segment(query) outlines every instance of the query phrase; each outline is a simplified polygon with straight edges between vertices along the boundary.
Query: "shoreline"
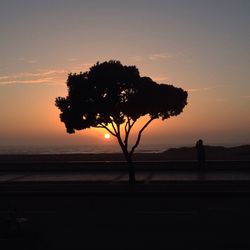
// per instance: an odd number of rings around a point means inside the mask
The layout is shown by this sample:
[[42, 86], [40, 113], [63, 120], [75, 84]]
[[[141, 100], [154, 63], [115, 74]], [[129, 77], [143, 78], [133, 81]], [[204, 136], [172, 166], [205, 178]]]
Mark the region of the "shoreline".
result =
[[[119, 152], [109, 153], [59, 153], [57, 154], [52, 154], [48, 153], [44, 154], [26, 154], [28, 153], [22, 154], [0, 154], [0, 164], [4, 162], [44, 162], [48, 162], [89, 161], [125, 161], [125, 158], [123, 154]], [[182, 147], [180, 148], [170, 148], [162, 152], [138, 152], [134, 153], [133, 158], [134, 161], [195, 161], [197, 158], [197, 151], [195, 147]], [[206, 145], [205, 148], [206, 156], [206, 160], [211, 161], [215, 161], [219, 160], [228, 161], [232, 160], [241, 161], [245, 161], [250, 160], [250, 145], [243, 145], [234, 147], [210, 146]]]

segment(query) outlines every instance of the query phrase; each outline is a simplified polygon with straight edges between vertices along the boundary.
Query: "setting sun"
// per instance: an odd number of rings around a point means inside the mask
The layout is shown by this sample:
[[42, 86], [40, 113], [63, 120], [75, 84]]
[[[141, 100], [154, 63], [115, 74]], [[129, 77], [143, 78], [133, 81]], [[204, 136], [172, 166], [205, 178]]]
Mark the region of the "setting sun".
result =
[[110, 139], [110, 134], [106, 133], [105, 135], [104, 133], [104, 138], [106, 139]]

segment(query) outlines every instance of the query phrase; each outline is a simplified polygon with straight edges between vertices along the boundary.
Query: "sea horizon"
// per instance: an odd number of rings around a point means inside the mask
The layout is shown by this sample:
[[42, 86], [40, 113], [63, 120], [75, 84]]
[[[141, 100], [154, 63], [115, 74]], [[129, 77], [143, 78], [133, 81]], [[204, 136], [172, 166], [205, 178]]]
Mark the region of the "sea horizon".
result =
[[[118, 145], [113, 144], [111, 145], [95, 145], [97, 144], [89, 145], [71, 145], [5, 145], [0, 145], [0, 155], [7, 154], [64, 154], [91, 154], [112, 153], [122, 153], [122, 152]], [[169, 148], [168, 146], [161, 144], [148, 144], [144, 145], [140, 145], [136, 151], [142, 153], [159, 153]]]
[[[97, 144], [89, 145], [58, 145], [53, 145], [0, 145], [0, 155], [31, 155], [54, 154], [91, 154], [114, 153], [122, 153], [122, 152], [119, 146], [114, 144], [110, 145], [95, 145]], [[192, 147], [195, 145], [187, 142], [187, 144], [142, 144], [136, 149], [135, 153], [161, 153], [171, 148]], [[231, 147], [243, 145], [246, 145], [246, 143], [212, 143], [207, 145], [218, 146]]]

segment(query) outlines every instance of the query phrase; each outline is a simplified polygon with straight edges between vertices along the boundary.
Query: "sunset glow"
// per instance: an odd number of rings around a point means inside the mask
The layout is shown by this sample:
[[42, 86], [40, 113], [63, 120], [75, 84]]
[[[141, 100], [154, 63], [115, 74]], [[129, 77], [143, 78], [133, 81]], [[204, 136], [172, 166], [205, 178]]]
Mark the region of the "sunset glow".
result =
[[38, 249], [42, 250], [71, 249], [154, 249], [250, 249], [250, 239], [247, 228], [250, 222], [250, 100], [250, 0], [0, 0], [0, 201], [0, 249]]
[[[1, 1], [0, 8], [1, 52], [0, 71], [0, 145], [45, 144], [102, 144], [105, 131], [101, 129], [87, 129], [69, 135], [60, 120], [58, 111], [54, 104], [55, 97], [67, 94], [66, 80], [69, 72], [86, 72], [95, 62], [113, 59], [119, 60], [126, 65], [136, 65], [142, 76], [148, 76], [159, 83], [169, 83], [188, 91], [188, 105], [180, 116], [163, 121], [159, 120], [153, 122], [142, 136], [142, 143], [177, 144], [181, 145], [192, 144], [201, 136], [206, 143], [239, 144], [250, 143], [250, 118], [249, 114], [250, 100], [250, 73], [249, 69], [250, 53], [249, 17], [250, 1], [193, 1], [145, 1], [142, 6], [141, 1], [116, 1], [112, 0], [102, 1], [98, 0], [88, 1], [66, 1], [62, 4], [57, 0], [51, 2], [37, 1], [14, 1]], [[136, 132], [144, 123], [147, 118], [143, 117], [131, 131], [133, 141], [135, 138]]]
[[109, 138], [110, 140], [110, 134], [106, 134], [108, 133], [104, 134], [104, 138], [108, 140]]

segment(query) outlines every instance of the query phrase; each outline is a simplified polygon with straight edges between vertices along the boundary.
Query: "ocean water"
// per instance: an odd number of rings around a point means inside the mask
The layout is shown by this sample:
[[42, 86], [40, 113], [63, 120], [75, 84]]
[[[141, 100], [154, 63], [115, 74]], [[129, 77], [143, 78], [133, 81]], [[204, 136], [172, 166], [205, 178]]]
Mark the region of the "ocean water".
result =
[[[44, 146], [38, 145], [19, 145], [17, 146], [0, 146], [0, 154], [85, 154], [92, 153], [96, 154], [103, 153], [121, 153], [121, 150], [118, 145], [42, 145]], [[148, 144], [146, 145], [141, 145], [137, 148], [135, 152], [142, 153], [159, 153], [164, 151], [168, 149], [169, 147], [165, 145], [161, 144]]]

